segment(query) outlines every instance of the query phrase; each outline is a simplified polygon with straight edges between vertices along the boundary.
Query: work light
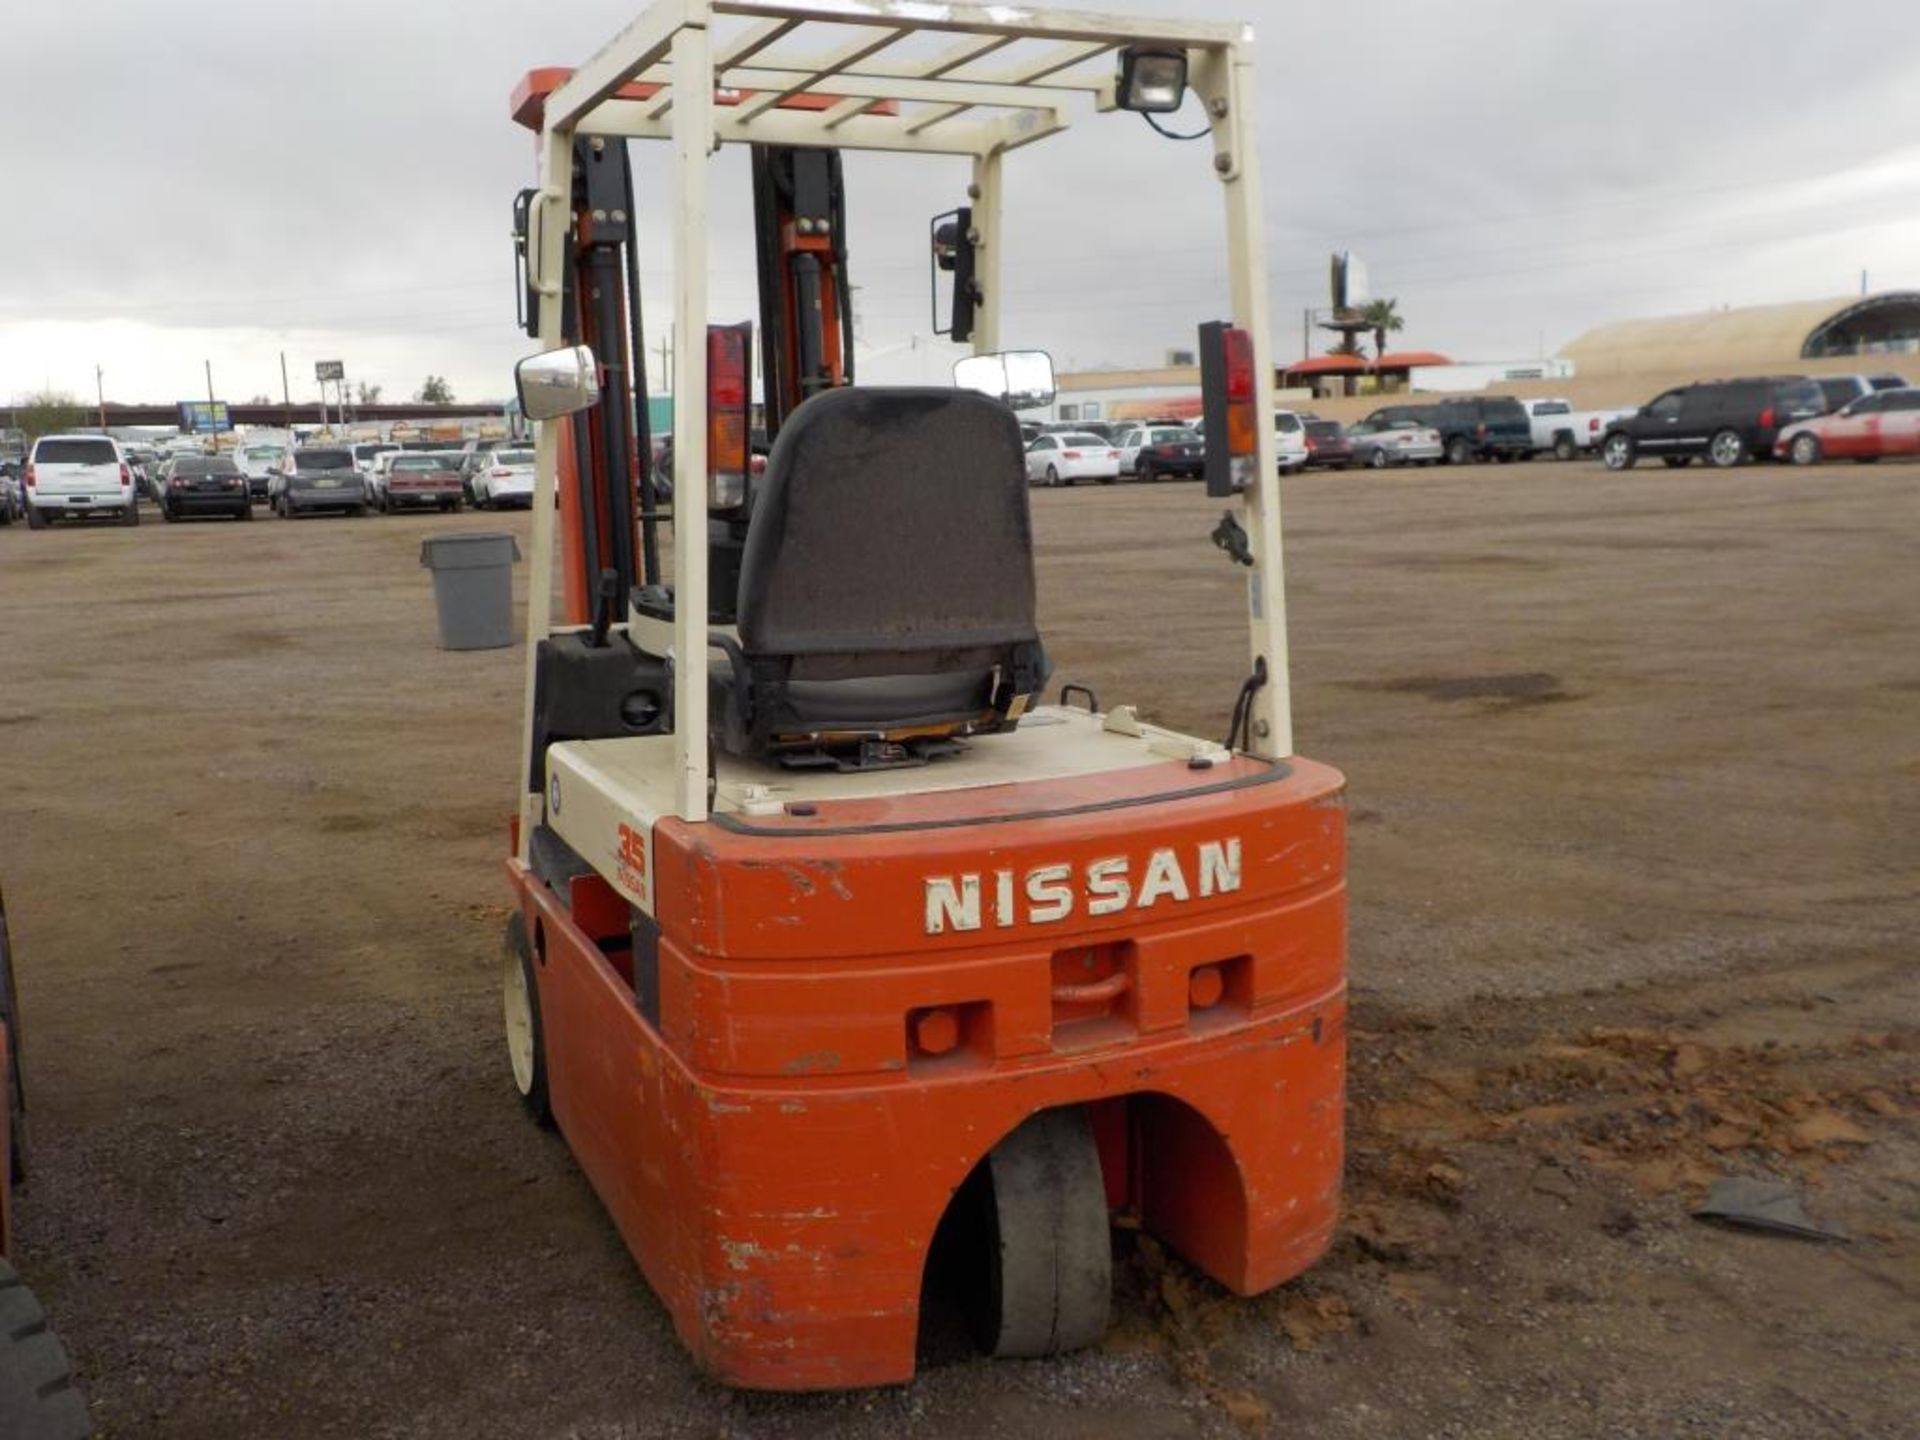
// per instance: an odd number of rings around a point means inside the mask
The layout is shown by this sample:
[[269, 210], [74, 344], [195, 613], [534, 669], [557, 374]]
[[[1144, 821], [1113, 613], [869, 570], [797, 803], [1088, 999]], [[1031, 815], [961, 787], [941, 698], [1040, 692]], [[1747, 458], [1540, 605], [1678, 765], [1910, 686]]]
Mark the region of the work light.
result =
[[1187, 83], [1187, 57], [1183, 50], [1131, 45], [1121, 52], [1116, 98], [1120, 108], [1141, 113], [1169, 113], [1179, 109], [1183, 101]]

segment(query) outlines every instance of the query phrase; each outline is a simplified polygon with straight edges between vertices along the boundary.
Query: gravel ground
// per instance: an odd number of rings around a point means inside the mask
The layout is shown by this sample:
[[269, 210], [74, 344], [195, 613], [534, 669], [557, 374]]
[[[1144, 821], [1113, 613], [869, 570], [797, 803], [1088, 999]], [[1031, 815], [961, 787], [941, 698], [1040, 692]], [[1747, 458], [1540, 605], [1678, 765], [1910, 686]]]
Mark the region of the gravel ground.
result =
[[[0, 858], [20, 960], [36, 1169], [21, 1202], [20, 1259], [78, 1359], [102, 1435], [143, 1437], [1020, 1435], [1863, 1436], [1917, 1434], [1920, 1043], [1920, 643], [1920, 471], [1894, 466], [1612, 475], [1586, 464], [1309, 476], [1287, 485], [1298, 744], [1351, 779], [1355, 1019], [1349, 1226], [1325, 1265], [1271, 1297], [1236, 1302], [1146, 1244], [1123, 1237], [1116, 1328], [1101, 1350], [1045, 1364], [942, 1358], [906, 1388], [802, 1399], [729, 1394], [698, 1377], [560, 1140], [523, 1122], [504, 1067], [494, 981], [523, 652], [439, 653], [418, 538], [452, 529], [525, 528], [524, 514], [0, 532], [0, 739], [7, 765]], [[1173, 485], [1036, 494], [1043, 627], [1059, 674], [1167, 722], [1219, 733], [1245, 663], [1237, 574], [1205, 541], [1218, 506]], [[1686, 1209], [1720, 1172], [1792, 1177], [1855, 1240], [1824, 1247], [1705, 1228]]]

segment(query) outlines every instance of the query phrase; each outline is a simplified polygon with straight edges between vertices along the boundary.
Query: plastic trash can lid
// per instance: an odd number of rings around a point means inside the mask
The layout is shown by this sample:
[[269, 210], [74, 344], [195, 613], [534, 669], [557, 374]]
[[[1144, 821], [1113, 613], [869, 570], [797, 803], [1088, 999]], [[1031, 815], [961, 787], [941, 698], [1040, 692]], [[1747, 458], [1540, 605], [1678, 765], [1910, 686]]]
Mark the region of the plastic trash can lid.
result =
[[503, 532], [476, 532], [424, 537], [421, 543], [420, 565], [430, 569], [453, 569], [511, 565], [521, 558], [514, 536]]

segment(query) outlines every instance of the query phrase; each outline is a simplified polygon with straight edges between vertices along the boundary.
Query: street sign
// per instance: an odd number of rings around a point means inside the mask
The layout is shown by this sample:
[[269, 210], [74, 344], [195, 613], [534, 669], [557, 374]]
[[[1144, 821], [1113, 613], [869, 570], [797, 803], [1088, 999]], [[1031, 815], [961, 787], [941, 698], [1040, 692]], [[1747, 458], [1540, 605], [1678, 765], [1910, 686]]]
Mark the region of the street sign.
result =
[[179, 402], [179, 428], [189, 433], [203, 434], [229, 432], [233, 428], [226, 402], [190, 400]]
[[316, 362], [315, 369], [316, 379], [321, 382], [333, 381], [338, 382], [344, 380], [344, 362], [336, 360]]

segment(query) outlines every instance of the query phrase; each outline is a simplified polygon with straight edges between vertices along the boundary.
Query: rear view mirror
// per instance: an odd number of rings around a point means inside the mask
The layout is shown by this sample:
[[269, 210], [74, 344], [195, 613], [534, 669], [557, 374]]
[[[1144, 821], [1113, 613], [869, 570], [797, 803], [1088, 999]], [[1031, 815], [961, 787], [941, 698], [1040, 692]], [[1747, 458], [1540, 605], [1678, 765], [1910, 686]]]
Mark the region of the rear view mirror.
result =
[[[971, 207], [965, 207], [934, 217], [930, 225], [933, 267], [930, 276], [934, 333], [964, 344], [972, 340], [977, 306], [981, 297], [976, 275], [976, 250]], [[940, 300], [942, 274], [951, 277], [946, 286], [950, 292], [944, 317]]]
[[1054, 371], [1050, 355], [1043, 351], [1021, 351], [972, 356], [956, 362], [953, 373], [956, 386], [992, 396], [1017, 411], [1052, 405], [1056, 395]]
[[520, 360], [514, 372], [522, 414], [529, 420], [546, 421], [572, 414], [589, 407], [600, 399], [598, 369], [593, 352], [584, 346], [548, 351]]

